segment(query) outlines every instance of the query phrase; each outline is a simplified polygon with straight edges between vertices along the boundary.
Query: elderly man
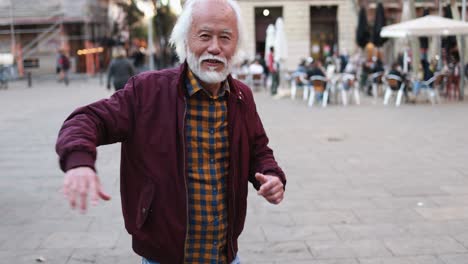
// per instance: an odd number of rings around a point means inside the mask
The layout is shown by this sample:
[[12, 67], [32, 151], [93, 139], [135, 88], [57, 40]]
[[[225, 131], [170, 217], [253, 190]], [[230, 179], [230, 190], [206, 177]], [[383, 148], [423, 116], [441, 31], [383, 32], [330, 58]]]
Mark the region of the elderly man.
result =
[[285, 176], [275, 159], [256, 109], [250, 89], [229, 75], [232, 63], [241, 41], [241, 17], [238, 5], [232, 0], [193, 0], [187, 2], [172, 34], [171, 40], [183, 64], [180, 68], [144, 73], [130, 79], [125, 88], [115, 93], [112, 97], [75, 110], [64, 123], [59, 135], [56, 148], [60, 158], [61, 169], [65, 172], [64, 193], [73, 208], [77, 207], [86, 211], [88, 195], [93, 204], [110, 198], [103, 190], [95, 170], [96, 146], [118, 142], [122, 142], [121, 159], [121, 201], [126, 230], [132, 235], [133, 250], [143, 257], [143, 263], [239, 263], [237, 240], [245, 224], [248, 180], [269, 203], [277, 204], [282, 201], [286, 181]]

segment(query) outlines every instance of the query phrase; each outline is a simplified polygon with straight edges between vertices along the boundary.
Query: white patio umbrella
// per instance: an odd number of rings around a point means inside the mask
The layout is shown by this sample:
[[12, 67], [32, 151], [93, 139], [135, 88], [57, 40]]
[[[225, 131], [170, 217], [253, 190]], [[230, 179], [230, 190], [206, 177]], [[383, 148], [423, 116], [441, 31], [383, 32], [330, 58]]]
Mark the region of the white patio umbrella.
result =
[[280, 17], [281, 18], [277, 18], [275, 25], [276, 32], [275, 33], [274, 47], [275, 49], [275, 61], [280, 63], [283, 62], [287, 59], [288, 55], [288, 51], [287, 40], [284, 28], [284, 23], [282, 18]]
[[468, 22], [459, 21], [452, 19], [431, 15], [426, 16], [414, 19], [400, 23], [387, 26], [383, 28], [380, 34], [383, 37], [400, 38], [414, 36], [438, 36], [457, 35], [461, 35], [468, 34]]
[[265, 53], [264, 55], [265, 61], [268, 61], [268, 56], [270, 53], [270, 47], [274, 47], [275, 35], [275, 26], [272, 24], [270, 24], [267, 28], [266, 32], [265, 47]]
[[[415, 39], [411, 39], [411, 37], [404, 37], [406, 38], [401, 38], [396, 41], [395, 46], [396, 49], [403, 47], [404, 54], [403, 63], [404, 61], [403, 68], [403, 72], [408, 72], [408, 64], [409, 60], [408, 51], [411, 48], [413, 56], [413, 69], [418, 69], [417, 65], [419, 60], [419, 41]], [[402, 11], [400, 19], [400, 22], [403, 22], [411, 20], [415, 18], [415, 13], [414, 6], [412, 6], [410, 0], [403, 0], [402, 7]]]
[[274, 52], [274, 59], [278, 66], [279, 64], [280, 84], [279, 88], [285, 87], [285, 78], [281, 78], [286, 75], [284, 74], [287, 72], [287, 68], [285, 67], [286, 63], [285, 62], [288, 56], [288, 49], [286, 36], [284, 28], [284, 23], [281, 17], [276, 20], [275, 24], [275, 28], [276, 32], [275, 31]]

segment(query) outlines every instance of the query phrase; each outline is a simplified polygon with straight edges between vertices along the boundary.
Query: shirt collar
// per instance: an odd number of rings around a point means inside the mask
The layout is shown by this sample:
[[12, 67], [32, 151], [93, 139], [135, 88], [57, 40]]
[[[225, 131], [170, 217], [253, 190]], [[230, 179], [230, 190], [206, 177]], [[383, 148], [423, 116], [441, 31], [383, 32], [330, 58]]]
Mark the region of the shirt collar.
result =
[[230, 89], [228, 81], [226, 80], [221, 84], [221, 88], [216, 96], [212, 96], [200, 83], [191, 70], [190, 69], [187, 71], [186, 86], [189, 98], [190, 97], [200, 91], [203, 90], [207, 95], [216, 99], [216, 98], [224, 96], [225, 94], [230, 92]]

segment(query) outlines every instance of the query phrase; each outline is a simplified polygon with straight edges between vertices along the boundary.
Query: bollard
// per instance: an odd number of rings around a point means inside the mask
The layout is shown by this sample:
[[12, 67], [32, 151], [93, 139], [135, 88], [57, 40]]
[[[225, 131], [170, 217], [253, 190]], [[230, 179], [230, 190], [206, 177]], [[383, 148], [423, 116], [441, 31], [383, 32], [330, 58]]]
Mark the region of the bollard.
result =
[[101, 69], [99, 72], [99, 82], [101, 86], [104, 84], [103, 79], [103, 72]]
[[27, 76], [28, 86], [30, 89], [32, 86], [32, 74], [31, 72], [27, 72]]

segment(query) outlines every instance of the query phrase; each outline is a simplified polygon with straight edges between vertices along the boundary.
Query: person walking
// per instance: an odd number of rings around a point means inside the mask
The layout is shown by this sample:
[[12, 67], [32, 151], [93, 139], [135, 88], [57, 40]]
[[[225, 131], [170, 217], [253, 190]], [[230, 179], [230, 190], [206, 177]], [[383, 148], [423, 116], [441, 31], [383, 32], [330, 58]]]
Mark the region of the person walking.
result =
[[59, 55], [57, 59], [57, 72], [59, 75], [59, 82], [63, 81], [65, 84], [66, 85], [68, 86], [69, 82], [69, 74], [70, 64], [70, 60], [67, 55], [66, 55], [64, 50], [60, 50], [59, 53]]
[[130, 61], [126, 57], [126, 50], [122, 47], [118, 47], [113, 50], [114, 57], [110, 63], [108, 71], [107, 86], [108, 89], [111, 89], [111, 80], [113, 83], [114, 89], [117, 91], [123, 89], [129, 78], [135, 74], [135, 69]]
[[7, 74], [8, 69], [9, 68], [2, 64], [0, 64], [0, 89], [8, 89], [8, 72]]
[[251, 89], [243, 83], [232, 78], [229, 72], [243, 42], [240, 8], [235, 0], [189, 0], [186, 4], [173, 30], [170, 41], [175, 47], [181, 64], [179, 68], [145, 72], [131, 78], [124, 89], [118, 91], [111, 97], [77, 109], [65, 121], [59, 133], [56, 145], [60, 166], [65, 173], [63, 191], [72, 208], [78, 207], [85, 212], [88, 206], [88, 195], [92, 205], [101, 200], [109, 200], [110, 196], [103, 190], [95, 166], [97, 146], [118, 142], [122, 142], [120, 174], [122, 210], [126, 229], [132, 237], [132, 249], [142, 257], [142, 263], [178, 264], [183, 263], [241, 263], [238, 253], [238, 238], [243, 229], [246, 216], [248, 185], [249, 181], [269, 203], [278, 204], [283, 200], [286, 181], [285, 174], [275, 160], [272, 149], [267, 145], [269, 141], [256, 108]]
[[276, 95], [277, 93], [278, 88], [280, 79], [279, 78], [279, 65], [274, 59], [274, 47], [270, 47], [270, 52], [268, 55], [268, 69], [272, 79], [271, 90], [271, 95]]

